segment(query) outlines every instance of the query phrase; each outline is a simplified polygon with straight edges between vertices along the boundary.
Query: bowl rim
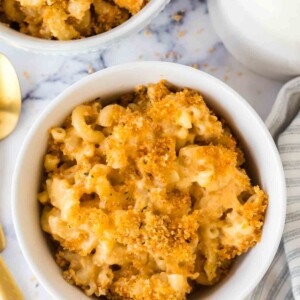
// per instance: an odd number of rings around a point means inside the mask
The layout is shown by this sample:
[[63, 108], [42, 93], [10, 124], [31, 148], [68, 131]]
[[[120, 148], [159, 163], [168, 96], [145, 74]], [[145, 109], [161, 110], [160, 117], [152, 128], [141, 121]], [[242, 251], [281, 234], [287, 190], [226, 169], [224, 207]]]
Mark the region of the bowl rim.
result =
[[81, 39], [64, 41], [54, 40], [49, 40], [28, 35], [15, 30], [0, 22], [0, 39], [1, 39], [17, 48], [21, 48], [30, 51], [53, 53], [80, 53], [96, 51], [97, 50], [108, 47], [113, 42], [140, 30], [150, 22], [155, 17], [159, 14], [170, 1], [171, 0], [151, 0], [144, 8], [125, 22], [114, 28], [106, 32]]
[[19, 222], [18, 199], [17, 192], [19, 181], [23, 181], [20, 177], [22, 161], [24, 160], [24, 155], [41, 123], [49, 116], [56, 106], [63, 103], [74, 91], [78, 91], [90, 81], [103, 76], [120, 71], [131, 71], [139, 67], [154, 68], [168, 68], [174, 72], [187, 71], [199, 77], [205, 78], [222, 87], [234, 98], [240, 102], [255, 119], [263, 133], [272, 150], [272, 154], [276, 162], [278, 169], [278, 178], [279, 176], [278, 188], [279, 192], [278, 197], [281, 201], [281, 208], [280, 219], [278, 219], [279, 227], [277, 235], [273, 240], [274, 247], [268, 251], [268, 259], [263, 262], [263, 270], [253, 281], [249, 283], [246, 289], [240, 295], [238, 299], [244, 299], [250, 294], [264, 276], [271, 264], [277, 251], [281, 240], [285, 222], [286, 210], [286, 186], [284, 173], [279, 153], [271, 135], [264, 123], [251, 105], [240, 95], [225, 83], [213, 76], [204, 72], [191, 67], [174, 63], [157, 61], [146, 61], [140, 62], [127, 63], [101, 70], [82, 79], [70, 86], [60, 94], [44, 109], [27, 134], [20, 149], [13, 175], [11, 190], [12, 198], [12, 212], [13, 222], [18, 242], [25, 258], [30, 268], [34, 274], [41, 282], [45, 288], [55, 299], [57, 292], [44, 274], [40, 272], [33, 256], [31, 255], [28, 243], [23, 237], [23, 229]]

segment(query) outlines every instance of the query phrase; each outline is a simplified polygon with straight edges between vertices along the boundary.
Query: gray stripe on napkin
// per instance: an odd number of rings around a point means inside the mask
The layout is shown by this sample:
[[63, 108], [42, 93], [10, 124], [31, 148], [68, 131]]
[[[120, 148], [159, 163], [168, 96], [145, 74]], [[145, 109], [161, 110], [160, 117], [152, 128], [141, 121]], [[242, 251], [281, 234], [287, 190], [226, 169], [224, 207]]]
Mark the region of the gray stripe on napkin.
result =
[[281, 244], [275, 257], [269, 269], [262, 280], [252, 293], [247, 299], [256, 300], [300, 300], [300, 77], [285, 84], [279, 93], [271, 113], [265, 122], [278, 146], [285, 174], [287, 187], [287, 212], [285, 228]]

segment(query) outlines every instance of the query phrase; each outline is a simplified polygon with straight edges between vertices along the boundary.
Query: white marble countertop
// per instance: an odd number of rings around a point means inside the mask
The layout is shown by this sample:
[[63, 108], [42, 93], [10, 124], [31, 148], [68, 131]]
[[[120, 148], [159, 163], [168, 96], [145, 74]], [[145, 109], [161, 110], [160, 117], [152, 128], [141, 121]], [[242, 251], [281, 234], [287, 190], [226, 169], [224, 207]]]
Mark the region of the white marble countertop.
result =
[[[226, 50], [214, 31], [210, 22], [205, 1], [201, 0], [172, 0], [165, 10], [143, 31], [130, 37], [119, 45], [101, 52], [70, 57], [35, 54], [16, 49], [0, 41], [0, 51], [8, 56], [14, 64], [20, 78], [23, 96], [23, 107], [21, 119], [16, 130], [11, 136], [0, 143], [0, 221], [4, 228], [7, 239], [7, 247], [3, 254], [4, 259], [17, 281], [26, 299], [38, 299], [47, 300], [51, 298], [33, 275], [22, 255], [16, 239], [11, 216], [11, 192], [10, 192], [12, 173], [16, 159], [15, 154], [20, 146], [26, 133], [40, 111], [57, 95], [67, 87], [92, 72], [111, 66], [125, 62], [147, 60], [156, 60], [171, 61], [187, 65], [192, 65], [220, 79], [225, 82], [243, 96], [256, 110], [263, 119], [267, 116], [278, 92], [283, 83], [264, 78], [248, 70], [234, 59]], [[183, 18], [178, 21], [171, 17], [179, 13]]]

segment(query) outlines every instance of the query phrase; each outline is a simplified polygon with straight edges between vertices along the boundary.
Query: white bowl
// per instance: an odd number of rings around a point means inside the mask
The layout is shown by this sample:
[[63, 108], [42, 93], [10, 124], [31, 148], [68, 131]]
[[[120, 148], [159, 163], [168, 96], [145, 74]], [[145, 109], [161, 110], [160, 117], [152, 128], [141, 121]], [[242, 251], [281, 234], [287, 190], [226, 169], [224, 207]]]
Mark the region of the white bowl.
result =
[[299, 23], [300, 3], [298, 0], [290, 1], [289, 5], [286, 5], [286, 0], [252, 0], [250, 1], [238, 0], [225, 1], [221, 0], [208, 0], [208, 6], [210, 18], [217, 33], [230, 53], [239, 61], [245, 65], [250, 69], [264, 76], [279, 80], [287, 80], [300, 74], [300, 44]]
[[190, 299], [210, 299], [235, 300], [245, 298], [259, 282], [272, 262], [280, 241], [284, 225], [286, 201], [285, 182], [281, 162], [275, 145], [266, 127], [257, 114], [243, 98], [221, 81], [205, 73], [192, 68], [176, 64], [160, 62], [144, 62], [120, 65], [103, 70], [93, 74], [75, 84], [66, 90], [49, 105], [32, 127], [21, 149], [14, 175], [12, 188], [13, 202], [13, 217], [15, 228], [20, 245], [24, 255], [37, 278], [52, 296], [56, 299], [90, 299], [79, 290], [65, 282], [61, 275], [61, 271], [55, 262], [40, 226], [40, 212], [36, 194], [40, 186], [43, 157], [46, 151], [49, 128], [60, 125], [73, 108], [79, 104], [100, 97], [104, 99], [131, 91], [136, 85], [152, 83], [164, 79], [179, 87], [187, 87], [198, 90], [204, 95], [207, 103], [229, 123], [235, 134], [244, 145], [247, 153], [251, 173], [256, 174], [255, 179], [269, 196], [269, 203], [261, 241], [248, 253], [239, 258], [226, 278], [213, 288], [193, 293]]
[[137, 32], [149, 24], [153, 18], [157, 16], [164, 8], [168, 4], [170, 0], [151, 0], [140, 12], [133, 16], [127, 21], [113, 29], [103, 33], [82, 39], [67, 41], [48, 40], [34, 37], [21, 33], [8, 27], [4, 24], [0, 23], [0, 38], [18, 48], [21, 48], [28, 51], [59, 54], [66, 54], [71, 53], [75, 54], [80, 53], [86, 53], [103, 49], [112, 46], [115, 42], [125, 38], [132, 34]]

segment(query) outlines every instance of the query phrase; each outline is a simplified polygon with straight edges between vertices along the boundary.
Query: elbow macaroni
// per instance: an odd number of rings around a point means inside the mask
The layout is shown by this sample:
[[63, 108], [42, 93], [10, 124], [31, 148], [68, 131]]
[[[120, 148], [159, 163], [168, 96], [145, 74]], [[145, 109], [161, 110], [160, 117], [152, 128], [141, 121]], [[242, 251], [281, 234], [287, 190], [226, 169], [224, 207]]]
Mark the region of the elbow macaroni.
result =
[[75, 108], [72, 114], [72, 124], [75, 129], [79, 135], [82, 139], [91, 143], [98, 144], [99, 144], [103, 141], [104, 137], [103, 133], [99, 131], [95, 130], [92, 129], [90, 125], [87, 124], [85, 120], [85, 116], [88, 116], [92, 114], [92, 112], [91, 107], [84, 105], [82, 105]]
[[114, 104], [103, 107], [97, 101], [77, 106], [61, 128], [50, 129], [49, 145], [45, 159], [45, 180], [38, 198], [44, 207], [41, 219], [42, 228], [57, 241], [56, 262], [63, 270], [63, 276], [69, 282], [82, 288], [87, 295], [104, 296], [114, 299], [145, 299], [149, 300], [184, 299], [192, 290], [191, 282], [203, 285], [213, 285], [225, 276], [235, 258], [245, 252], [260, 240], [267, 202], [267, 195], [257, 186], [252, 186], [246, 172], [241, 166], [244, 161], [243, 156], [229, 130], [207, 107], [199, 93], [188, 89], [173, 91], [165, 81], [138, 87], [130, 97], [126, 95], [120, 99], [120, 103], [132, 102], [127, 105]]

